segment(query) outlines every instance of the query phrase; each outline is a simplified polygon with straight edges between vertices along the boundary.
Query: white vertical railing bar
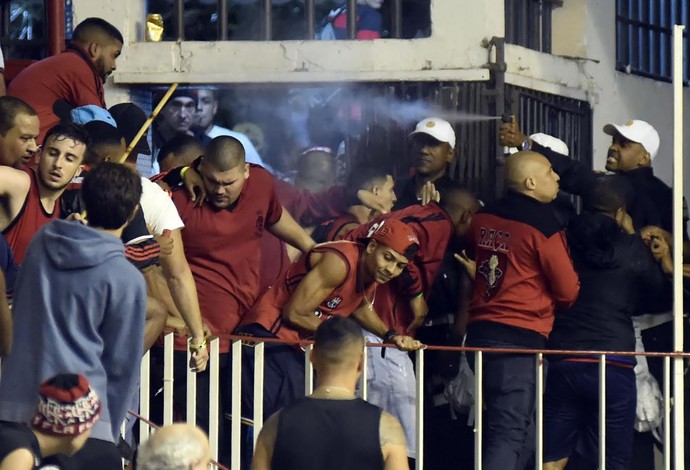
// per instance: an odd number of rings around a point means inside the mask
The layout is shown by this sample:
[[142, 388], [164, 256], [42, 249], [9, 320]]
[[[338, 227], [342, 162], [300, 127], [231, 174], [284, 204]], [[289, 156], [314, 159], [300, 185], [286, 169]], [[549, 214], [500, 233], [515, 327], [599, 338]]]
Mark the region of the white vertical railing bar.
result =
[[174, 374], [174, 336], [172, 332], [169, 332], [164, 334], [164, 375], [163, 386], [164, 390], [163, 411], [163, 425], [168, 425], [172, 423], [173, 411], [173, 396]]
[[606, 356], [602, 354], [599, 358], [599, 460], [599, 469], [606, 469]]
[[220, 370], [219, 359], [219, 338], [213, 337], [209, 344], [209, 398], [209, 437], [212, 459], [218, 461], [219, 419], [219, 374]]
[[254, 412], [253, 419], [254, 423], [253, 436], [253, 447], [256, 448], [258, 437], [263, 425], [263, 402], [264, 380], [264, 372], [265, 342], [258, 342], [254, 348], [254, 362], [255, 366], [254, 373], [254, 387], [253, 394]]
[[[148, 351], [142, 356], [140, 375], [140, 387], [139, 392], [140, 396], [139, 405], [139, 414], [148, 421], [150, 418], [150, 352]], [[148, 439], [150, 431], [150, 426], [143, 420], [139, 420], [139, 430], [140, 428], [139, 439], [141, 443]]]
[[416, 445], [415, 466], [416, 470], [423, 470], [424, 456], [424, 408], [423, 404], [424, 400], [424, 371], [425, 367], [424, 360], [424, 349], [418, 349], [416, 352], [416, 396], [415, 400], [416, 404]]
[[186, 393], [186, 419], [188, 423], [196, 423], [196, 405], [197, 401], [196, 380], [196, 372], [194, 372], [189, 368], [189, 364], [191, 364], [192, 354], [189, 348], [189, 342], [191, 339], [190, 337], [188, 340], [187, 354]]
[[[682, 208], [683, 186], [683, 104], [684, 100], [683, 81], [683, 40], [684, 25], [675, 25], [673, 29], [673, 98], [674, 102], [673, 115], [674, 136], [673, 145], [673, 232], [674, 294], [674, 352], [683, 352], [683, 271], [682, 267], [683, 229], [683, 212]], [[675, 357], [673, 361], [673, 404], [674, 468], [685, 469], [684, 444], [684, 371], [684, 361], [682, 357]]]
[[478, 350], [475, 354], [475, 402], [474, 406], [475, 410], [475, 425], [474, 429], [475, 449], [475, 470], [482, 470], [482, 454], [483, 410], [483, 389], [482, 385], [483, 381], [483, 352]]
[[543, 446], [544, 416], [543, 410], [544, 402], [544, 379], [543, 358], [543, 354], [539, 353], [536, 357], [536, 435], [535, 466], [536, 470], [543, 470]]
[[664, 470], [671, 470], [671, 386], [670, 380], [671, 364], [670, 355], [663, 358], [663, 448]]
[[242, 419], [241, 406], [241, 387], [242, 365], [242, 342], [239, 340], [234, 340], [231, 345], [232, 369], [232, 393], [231, 414], [232, 418], [231, 423], [231, 469], [240, 469], [241, 451], [240, 453], [241, 441], [241, 423]]
[[366, 401], [368, 396], [368, 383], [367, 379], [368, 373], [368, 355], [371, 349], [365, 345], [364, 348], [362, 367], [362, 372], [360, 378], [359, 388], [360, 394], [360, 398]]
[[310, 360], [310, 356], [313, 349], [313, 344], [309, 344], [304, 347], [305, 367], [305, 395], [310, 395], [313, 393], [314, 379], [314, 372], [312, 364]]

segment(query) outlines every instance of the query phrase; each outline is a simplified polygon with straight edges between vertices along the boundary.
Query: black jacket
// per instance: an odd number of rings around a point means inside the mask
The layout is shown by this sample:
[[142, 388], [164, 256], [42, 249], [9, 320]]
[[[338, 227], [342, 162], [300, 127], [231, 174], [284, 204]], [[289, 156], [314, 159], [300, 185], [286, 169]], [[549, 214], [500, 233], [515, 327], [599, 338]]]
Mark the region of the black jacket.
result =
[[[662, 181], [654, 176], [652, 167], [647, 167], [618, 173], [625, 178], [633, 189], [628, 202], [627, 211], [631, 217], [636, 230], [651, 225], [658, 226], [672, 233], [673, 207], [673, 196], [672, 189]], [[560, 177], [560, 189], [579, 196], [591, 185], [597, 174], [580, 162], [560, 154], [535, 142], [531, 149], [542, 154], [549, 160], [555, 171]], [[684, 227], [683, 234], [687, 238], [687, 227]]]
[[672, 301], [672, 283], [670, 277], [664, 274], [648, 248], [638, 235], [629, 235], [623, 232], [612, 218], [602, 214], [586, 212], [572, 219], [566, 232], [572, 259], [580, 280], [580, 291], [578, 299], [570, 309], [556, 313], [556, 319], [548, 343], [549, 349], [634, 351], [635, 341], [631, 316], [637, 313], [668, 311]]

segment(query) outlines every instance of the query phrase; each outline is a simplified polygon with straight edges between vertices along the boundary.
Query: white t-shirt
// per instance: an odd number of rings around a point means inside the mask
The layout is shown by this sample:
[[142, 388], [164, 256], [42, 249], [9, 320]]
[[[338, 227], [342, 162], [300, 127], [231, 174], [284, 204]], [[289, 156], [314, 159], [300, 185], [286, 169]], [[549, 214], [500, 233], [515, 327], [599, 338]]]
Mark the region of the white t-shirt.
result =
[[147, 226], [149, 226], [153, 234], [157, 236], [162, 235], [164, 230], [174, 230], [183, 228], [184, 224], [180, 217], [176, 207], [168, 194], [159, 186], [146, 178], [142, 177], [142, 196], [140, 202], [144, 215]]

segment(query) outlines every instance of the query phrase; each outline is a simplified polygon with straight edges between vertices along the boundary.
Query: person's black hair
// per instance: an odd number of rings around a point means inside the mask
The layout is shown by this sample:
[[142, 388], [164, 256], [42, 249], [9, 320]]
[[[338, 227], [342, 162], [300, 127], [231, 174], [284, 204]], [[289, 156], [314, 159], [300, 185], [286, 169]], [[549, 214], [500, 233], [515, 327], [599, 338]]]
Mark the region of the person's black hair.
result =
[[174, 154], [180, 154], [185, 152], [189, 148], [194, 146], [203, 147], [200, 141], [194, 137], [183, 133], [179, 133], [164, 143], [162, 147], [161, 147], [157, 156], [157, 161], [160, 163], [168, 157]]
[[590, 212], [598, 212], [613, 215], [620, 208], [629, 207], [630, 199], [632, 195], [632, 188], [629, 182], [623, 176], [614, 174], [598, 175], [582, 194], [583, 209]]
[[204, 154], [203, 161], [208, 163], [215, 167], [217, 170], [222, 172], [231, 170], [241, 164], [245, 164], [245, 153], [244, 148], [240, 141], [233, 137], [229, 136], [218, 136], [211, 140], [211, 142], [206, 146]]
[[357, 191], [362, 189], [367, 190], [379, 182], [385, 182], [390, 172], [380, 167], [365, 166], [361, 166], [353, 169], [348, 175], [347, 186], [349, 190]]
[[122, 43], [125, 43], [123, 37], [120, 31], [113, 25], [102, 18], [90, 17], [79, 23], [74, 29], [72, 35], [72, 40], [86, 44], [93, 41], [94, 32], [99, 32], [104, 33], [108, 36]]
[[121, 144], [124, 137], [122, 132], [117, 128], [103, 121], [91, 121], [83, 125], [93, 140], [87, 150], [84, 163], [88, 165], [93, 165], [99, 163], [102, 159], [101, 155], [99, 152], [99, 147], [109, 145], [117, 146]]
[[142, 190], [141, 180], [131, 169], [124, 165], [110, 162], [102, 162], [86, 173], [81, 190], [81, 194], [87, 213], [87, 218], [90, 226], [110, 230], [119, 229], [130, 219], [140, 201]]
[[92, 142], [91, 137], [86, 129], [82, 126], [67, 122], [61, 122], [49, 129], [44, 139], [44, 146], [49, 140], [53, 139], [57, 140], [68, 139], [83, 143], [87, 147], [87, 151]]
[[18, 98], [10, 96], [2, 96], [0, 99], [0, 135], [5, 136], [9, 130], [15, 127], [15, 121], [18, 114], [26, 114], [30, 116], [37, 116], [36, 110], [24, 101]]
[[358, 323], [349, 318], [339, 317], [333, 317], [320, 324], [315, 333], [314, 338], [314, 347], [316, 350], [325, 351], [332, 354], [339, 352], [354, 342], [364, 343], [364, 340], [361, 328]]

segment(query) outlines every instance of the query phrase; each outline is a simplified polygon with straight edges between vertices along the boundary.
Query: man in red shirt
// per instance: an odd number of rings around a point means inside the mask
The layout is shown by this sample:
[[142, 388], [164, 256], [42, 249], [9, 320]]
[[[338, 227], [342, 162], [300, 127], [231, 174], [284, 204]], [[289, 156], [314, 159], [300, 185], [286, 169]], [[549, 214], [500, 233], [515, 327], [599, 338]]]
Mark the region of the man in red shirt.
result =
[[15, 97], [3, 96], [0, 100], [0, 165], [8, 166], [19, 169], [26, 165], [38, 150], [36, 142], [39, 132], [39, 122], [36, 111], [23, 101]]
[[83, 159], [91, 138], [82, 127], [71, 124], [60, 124], [48, 131], [45, 144], [42, 148], [38, 166], [35, 170], [29, 169], [19, 170], [0, 165], [0, 229], [12, 249], [17, 263], [21, 264], [29, 244], [35, 233], [44, 225], [60, 216], [60, 198], [72, 179], [81, 172]]
[[[576, 301], [579, 291], [579, 279], [569, 255], [563, 230], [550, 203], [556, 198], [559, 188], [559, 178], [545, 157], [535, 152], [523, 151], [509, 157], [505, 164], [507, 195], [483, 209], [473, 218], [469, 234], [469, 253], [476, 263], [476, 277], [473, 297], [470, 304], [466, 346], [483, 348], [544, 349], [553, 325], [555, 307], [566, 308]], [[507, 468], [519, 468], [517, 463], [523, 462], [531, 451], [531, 444], [527, 439], [529, 429], [534, 423], [535, 399], [535, 358], [528, 354], [487, 354], [483, 359], [484, 382], [484, 429], [483, 468], [487, 470], [503, 470]]]
[[53, 111], [53, 105], [58, 100], [64, 100], [74, 107], [78, 107], [91, 104], [106, 108], [103, 85], [105, 80], [116, 68], [116, 60], [121, 53], [124, 41], [122, 36], [115, 26], [100, 18], [88, 18], [76, 26], [73, 32], [72, 39], [66, 50], [57, 55], [46, 58], [27, 67], [13, 79], [8, 88], [8, 95], [20, 98], [33, 107], [38, 114], [40, 125], [39, 143], [43, 142], [47, 131], [60, 121]]
[[[221, 135], [208, 144], [198, 167], [206, 194], [206, 201], [198, 208], [186, 190], [178, 190], [173, 193], [173, 200], [185, 225], [181, 232], [184, 251], [196, 284], [202, 317], [214, 335], [227, 335], [233, 332], [246, 312], [254, 305], [260, 294], [261, 241], [267, 231], [304, 252], [312, 248], [313, 241], [282, 207], [275, 192], [273, 176], [261, 167], [245, 163], [243, 146], [236, 138]], [[229, 373], [229, 340], [220, 339], [221, 373]], [[204, 384], [208, 385], [208, 372], [198, 376], [198, 396], [202, 398]], [[222, 382], [224, 390], [223, 399], [229, 398], [230, 375]], [[178, 340], [175, 348], [185, 352], [186, 345]], [[197, 416], [204, 417], [203, 409]]]
[[[418, 349], [420, 343], [407, 336], [395, 334], [380, 319], [373, 309], [377, 287], [399, 276], [414, 257], [419, 245], [418, 239], [409, 226], [397, 220], [389, 220], [372, 229], [365, 245], [360, 242], [340, 241], [320, 244], [304, 255], [284, 273], [274, 287], [268, 290], [242, 321], [240, 332], [261, 337], [271, 337], [293, 342], [311, 337], [321, 322], [332, 316], [347, 317], [351, 315], [365, 328], [406, 350]], [[264, 414], [268, 416], [304, 393], [304, 355], [293, 345], [288, 346], [280, 345], [267, 347], [264, 386]], [[250, 407], [253, 393], [253, 353], [244, 355], [243, 381], [247, 395], [243, 397], [244, 404]]]

